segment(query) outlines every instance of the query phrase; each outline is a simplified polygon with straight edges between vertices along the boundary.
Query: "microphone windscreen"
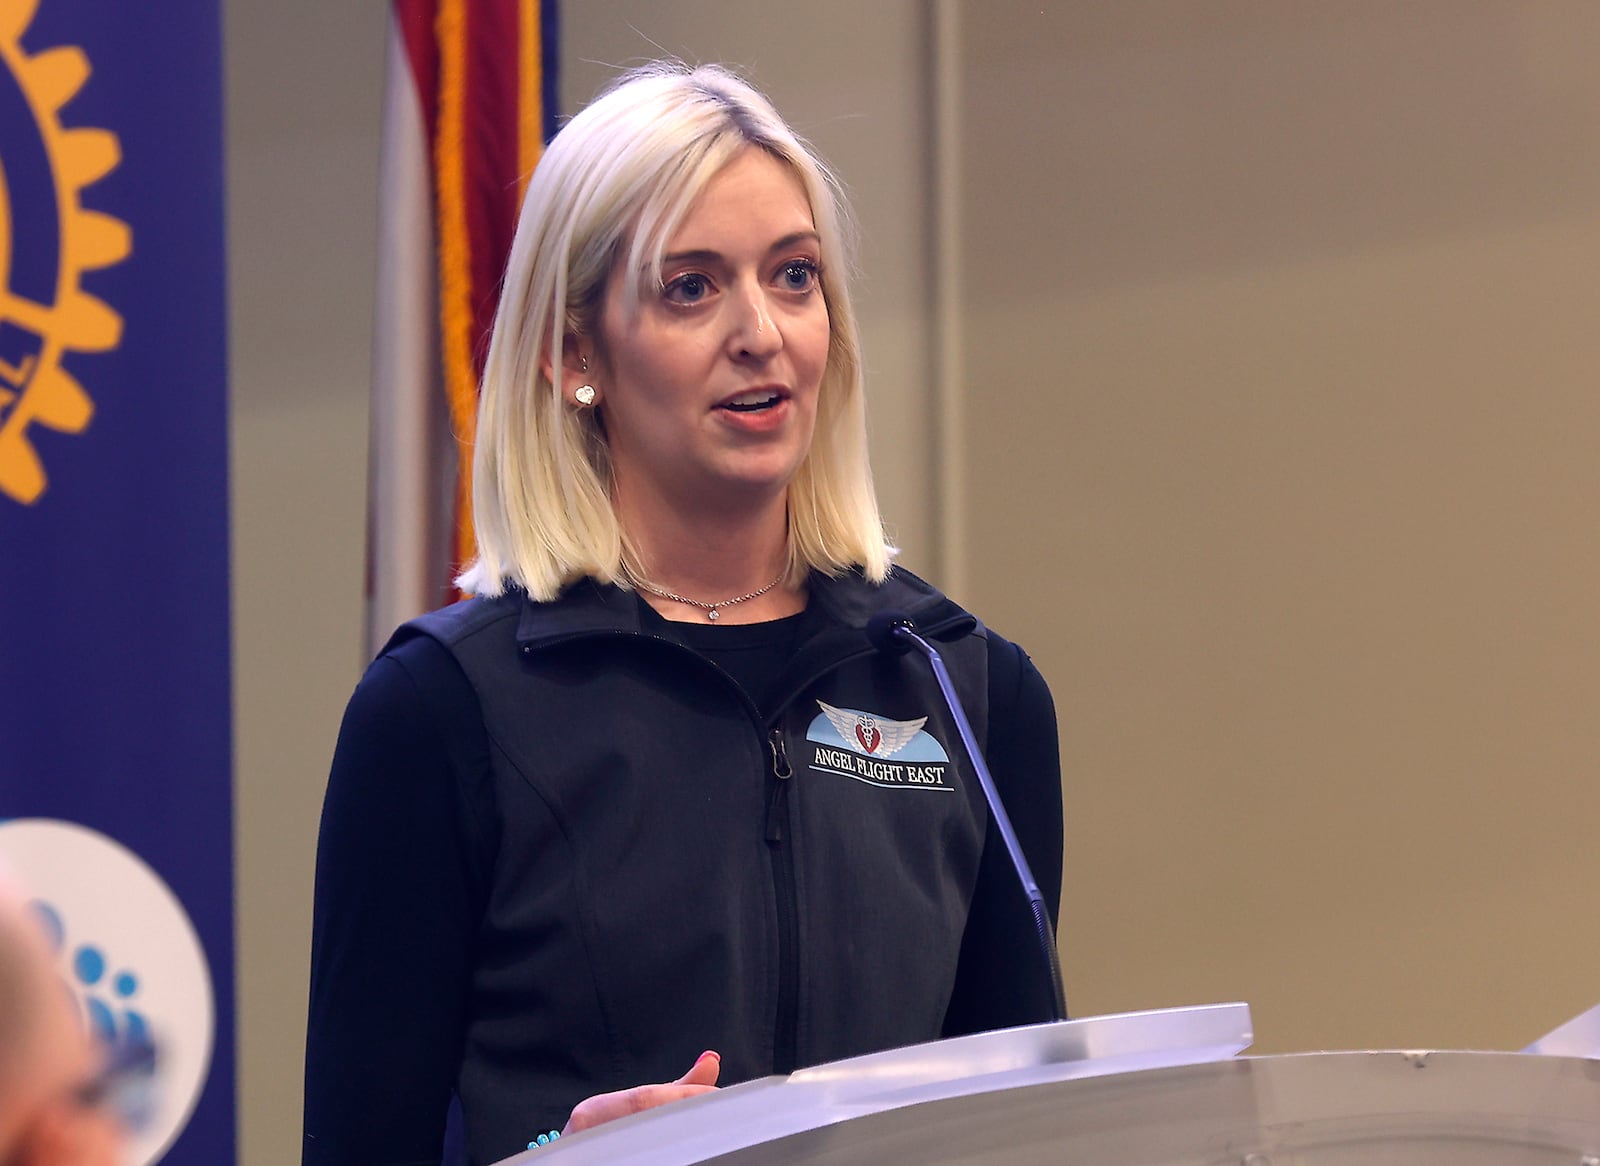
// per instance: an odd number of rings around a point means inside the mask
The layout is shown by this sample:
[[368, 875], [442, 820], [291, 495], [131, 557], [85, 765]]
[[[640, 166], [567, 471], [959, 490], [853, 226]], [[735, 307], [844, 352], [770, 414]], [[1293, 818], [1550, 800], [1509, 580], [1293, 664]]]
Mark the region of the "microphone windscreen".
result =
[[870, 617], [866, 626], [867, 637], [874, 647], [881, 651], [891, 655], [902, 654], [910, 651], [912, 644], [896, 634], [896, 629], [902, 627], [914, 630], [915, 624], [905, 613], [890, 610], [880, 612]]

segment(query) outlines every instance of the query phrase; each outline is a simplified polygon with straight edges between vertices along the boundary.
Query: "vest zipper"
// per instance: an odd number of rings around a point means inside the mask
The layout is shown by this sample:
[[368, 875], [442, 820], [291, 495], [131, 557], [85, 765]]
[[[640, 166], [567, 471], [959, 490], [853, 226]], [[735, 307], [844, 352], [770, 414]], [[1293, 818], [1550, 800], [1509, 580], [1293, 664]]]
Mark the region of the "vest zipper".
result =
[[774, 728], [769, 732], [768, 745], [771, 754], [773, 775], [777, 780], [772, 786], [767, 805], [765, 838], [768, 843], [782, 843], [784, 836], [784, 820], [787, 816], [787, 792], [793, 772], [787, 757], [781, 730]]
[[772, 728], [768, 736], [773, 782], [767, 808], [765, 838], [772, 852], [778, 929], [778, 963], [779, 973], [774, 1045], [774, 1072], [781, 1074], [791, 1073], [796, 1066], [798, 1033], [798, 970], [799, 958], [796, 914], [794, 865], [792, 847], [785, 845], [785, 823], [788, 817], [788, 791], [794, 773], [787, 756], [781, 728]]
[[[788, 790], [793, 775], [780, 728], [770, 728], [767, 738], [773, 781], [765, 816], [765, 838], [772, 855], [778, 932], [778, 994], [772, 1071], [787, 1076], [797, 1065], [799, 952], [793, 847], [786, 844], [785, 824], [789, 821]], [[761, 713], [747, 694], [722, 670], [677, 641], [647, 633], [611, 630], [550, 637], [540, 642], [542, 646], [590, 636], [634, 636], [664, 644], [693, 656], [723, 677], [760, 728]], [[830, 660], [825, 668], [816, 669], [785, 693], [776, 707], [785, 709], [802, 690], [852, 659], [875, 654], [870, 646]], [[961, 620], [952, 618], [922, 630], [924, 635], [935, 636]], [[522, 654], [531, 656], [539, 645], [528, 643], [521, 644]]]

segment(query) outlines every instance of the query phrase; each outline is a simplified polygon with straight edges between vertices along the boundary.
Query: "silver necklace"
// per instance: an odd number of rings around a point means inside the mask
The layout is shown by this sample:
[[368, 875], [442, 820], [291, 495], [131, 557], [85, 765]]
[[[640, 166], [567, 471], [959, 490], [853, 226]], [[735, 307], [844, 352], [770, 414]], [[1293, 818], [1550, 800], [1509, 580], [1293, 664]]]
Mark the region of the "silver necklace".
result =
[[719, 618], [719, 609], [742, 603], [762, 596], [773, 590], [788, 574], [787, 567], [769, 583], [755, 591], [713, 603], [700, 601], [656, 588], [637, 579], [624, 564], [623, 572], [628, 581], [636, 588], [658, 597], [706, 611], [709, 622], [716, 622]]

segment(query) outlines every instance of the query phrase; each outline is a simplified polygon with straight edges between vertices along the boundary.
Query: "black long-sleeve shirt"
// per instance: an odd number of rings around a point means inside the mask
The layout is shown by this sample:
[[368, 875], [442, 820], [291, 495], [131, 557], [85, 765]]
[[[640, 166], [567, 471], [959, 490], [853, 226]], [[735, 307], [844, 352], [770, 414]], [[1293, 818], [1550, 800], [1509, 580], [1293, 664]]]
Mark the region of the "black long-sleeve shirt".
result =
[[[988, 814], [942, 789], [894, 788], [896, 762], [870, 753], [874, 721], [858, 739], [859, 774], [832, 767], [821, 706], [871, 711], [889, 732], [903, 710], [929, 716], [927, 732], [956, 759], [960, 746], [921, 686], [901, 696], [907, 662], [874, 659], [840, 639], [857, 608], [823, 604], [780, 624], [706, 628], [669, 626], [634, 597], [596, 588], [574, 623], [529, 630], [526, 600], [476, 601], [475, 617], [397, 641], [372, 665], [348, 707], [330, 778], [319, 850], [305, 1113], [306, 1166], [438, 1164], [451, 1094], [464, 1097], [470, 1158], [490, 1162], [562, 1122], [581, 1096], [678, 1076], [703, 1047], [724, 1052], [724, 1084], [843, 1054], [1048, 1018], [1049, 997], [1025, 901]], [[1054, 708], [1044, 681], [1018, 647], [988, 632], [971, 661], [990, 766], [1053, 915], [1059, 904], [1062, 831]], [[767, 733], [799, 702], [811, 710], [787, 731], [788, 762], [806, 787], [774, 818], [779, 779], [694, 758], [694, 745], [751, 713]], [[794, 1048], [784, 1051], [784, 974], [767, 955], [783, 920], [771, 916], [775, 877], [766, 860], [793, 846], [790, 892], [802, 906], [787, 941], [803, 949], [788, 982]], [[534, 668], [548, 688], [528, 692], [528, 717], [503, 715], [485, 678]], [[853, 969], [882, 967], [903, 978], [926, 965], [931, 982], [901, 996], [852, 980]], [[793, 691], [786, 659], [854, 660], [820, 670], [841, 685]], [[667, 890], [676, 914], [630, 909], [656, 890], [638, 872], [697, 888], [698, 903]], [[602, 776], [570, 788], [540, 769], [571, 755]], [[829, 884], [803, 858], [838, 844], [847, 859]], [[633, 758], [595, 806], [580, 803], [620, 756]], [[855, 990], [865, 994], [860, 1015], [826, 1001]], [[779, 1008], [779, 1035], [743, 1019]], [[632, 959], [644, 972], [634, 977], [593, 969]], [[852, 850], [848, 836], [865, 827], [883, 844]], [[912, 595], [949, 621], [956, 607]], [[608, 824], [576, 839], [567, 836], [580, 821]], [[969, 876], [970, 901], [946, 904]], [[979, 832], [968, 844], [961, 825], [973, 814]], [[592, 833], [600, 864], [581, 858]], [[971, 785], [955, 763], [943, 780]], [[638, 804], [609, 802], [621, 789]]]

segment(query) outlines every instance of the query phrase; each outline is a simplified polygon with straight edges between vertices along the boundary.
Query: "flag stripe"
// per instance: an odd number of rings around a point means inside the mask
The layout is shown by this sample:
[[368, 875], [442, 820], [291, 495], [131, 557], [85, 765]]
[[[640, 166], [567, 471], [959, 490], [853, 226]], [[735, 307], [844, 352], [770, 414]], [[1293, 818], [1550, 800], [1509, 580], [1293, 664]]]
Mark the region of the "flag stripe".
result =
[[472, 352], [475, 367], [481, 370], [519, 206], [517, 196], [521, 154], [520, 73], [520, 0], [482, 0], [469, 6], [466, 45], [465, 141], [467, 149], [462, 175], [471, 264], [471, 306], [474, 318]]
[[434, 151], [436, 175], [436, 214], [439, 254], [441, 356], [447, 397], [460, 460], [457, 479], [455, 559], [458, 565], [468, 562], [474, 554], [470, 517], [471, 493], [471, 452], [475, 431], [476, 377], [472, 359], [473, 333], [471, 246], [465, 198], [466, 144], [465, 106], [467, 91], [467, 0], [439, 0], [435, 23], [439, 58], [438, 105]]
[[395, 0], [392, 11], [403, 42], [406, 58], [409, 63], [415, 95], [420, 107], [427, 140], [430, 146], [436, 135], [436, 106], [438, 79], [438, 50], [435, 35], [435, 0]]
[[519, 207], [525, 194], [528, 181], [542, 153], [544, 134], [544, 105], [541, 33], [540, 20], [540, 0], [519, 0], [519, 44], [518, 63], [519, 99], [517, 103], [519, 138], [517, 198]]
[[[446, 465], [453, 489], [455, 460], [447, 446], [450, 431], [439, 372], [433, 175], [424, 115], [433, 107], [433, 89], [423, 89], [415, 71], [415, 44], [406, 39], [400, 5], [391, 11], [380, 161], [379, 242], [371, 404], [367, 570], [367, 642], [374, 655], [398, 623], [452, 598], [446, 573], [453, 550], [453, 505], [440, 505]], [[431, 77], [434, 46], [430, 11], [424, 33]]]
[[538, 68], [540, 73], [542, 136], [547, 143], [558, 130], [557, 118], [560, 107], [559, 79], [559, 0], [540, 0], [540, 56], [523, 62], [524, 69]]
[[[424, 188], [432, 205], [425, 219], [416, 219], [414, 191], [407, 187], [399, 132], [392, 143], [395, 166], [386, 168], [380, 217], [393, 229], [383, 237], [391, 274], [404, 281], [425, 280], [426, 295], [402, 287], [380, 290], [379, 351], [375, 353], [371, 542], [369, 569], [371, 633], [380, 640], [385, 626], [420, 612], [415, 596], [437, 594], [446, 565], [458, 568], [475, 556], [471, 522], [471, 466], [479, 381], [520, 202], [553, 118], [556, 0], [391, 0], [399, 56], [408, 66], [412, 86], [390, 85], [386, 101], [415, 101], [416, 140], [431, 168]], [[406, 319], [427, 300], [435, 305], [424, 345]], [[423, 272], [406, 240], [426, 246], [430, 271]], [[420, 546], [426, 560], [402, 569], [396, 562]], [[432, 381], [428, 409], [420, 409], [414, 391]], [[426, 368], [408, 376], [401, 366], [425, 354]], [[432, 503], [425, 515], [416, 515], [419, 494]], [[454, 481], [440, 474], [454, 463]]]

